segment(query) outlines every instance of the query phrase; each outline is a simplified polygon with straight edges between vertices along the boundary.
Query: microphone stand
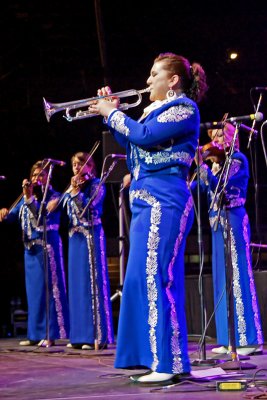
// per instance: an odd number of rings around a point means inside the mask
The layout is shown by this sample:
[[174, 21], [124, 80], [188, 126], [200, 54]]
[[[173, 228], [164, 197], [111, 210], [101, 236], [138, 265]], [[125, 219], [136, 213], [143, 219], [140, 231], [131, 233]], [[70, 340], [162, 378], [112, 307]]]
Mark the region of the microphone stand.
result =
[[[255, 219], [256, 233], [259, 240], [260, 241], [261, 240], [261, 236], [259, 220], [259, 209], [258, 205], [259, 191], [258, 179], [257, 160], [257, 147], [255, 144], [254, 149], [254, 166], [253, 163], [252, 151], [251, 154], [252, 164], [252, 168], [254, 180], [255, 194], [254, 193], [255, 201]], [[250, 146], [253, 134], [253, 131], [256, 123], [256, 119], [254, 119], [252, 125], [250, 133], [248, 143], [246, 148], [251, 150], [251, 146]], [[255, 112], [256, 113], [258, 112], [262, 102], [263, 93], [261, 92], [258, 100]]]
[[[93, 218], [93, 214], [90, 209], [89, 207], [86, 208], [87, 212], [88, 229], [89, 239], [89, 249], [91, 257], [92, 267], [92, 276], [93, 286], [92, 284], [93, 292], [93, 299], [94, 321], [94, 347], [96, 351], [99, 350], [98, 335], [98, 328], [97, 330], [98, 324], [97, 303], [97, 299], [96, 295], [97, 291], [96, 276], [96, 265], [95, 250], [94, 252], [95, 246], [94, 231]], [[90, 234], [89, 230], [89, 226], [90, 222], [91, 224], [92, 233]]]
[[222, 188], [218, 196], [217, 205], [218, 212], [216, 221], [214, 225], [214, 231], [217, 230], [221, 212], [222, 206], [225, 212], [225, 223], [223, 235], [224, 239], [225, 261], [226, 290], [227, 302], [228, 328], [228, 333], [229, 347], [231, 360], [220, 363], [220, 367], [226, 370], [229, 369], [252, 369], [257, 367], [253, 364], [241, 362], [237, 353], [236, 348], [235, 332], [234, 309], [233, 282], [233, 269], [231, 249], [231, 238], [229, 216], [229, 212], [227, 208], [227, 203], [226, 188], [228, 181], [229, 174], [232, 161], [232, 157], [234, 150], [235, 141], [239, 131], [239, 124], [237, 124], [229, 151], [226, 158], [215, 192], [214, 198], [211, 204], [210, 210], [213, 208], [221, 182], [224, 176]]
[[[256, 123], [256, 117], [253, 121], [249, 137], [249, 140], [247, 145], [247, 149], [249, 149], [253, 134], [255, 125]], [[263, 95], [261, 92], [260, 94], [256, 108], [255, 112], [255, 116], [258, 112], [262, 101], [262, 97]]]
[[42, 221], [43, 223], [43, 249], [44, 267], [45, 277], [46, 299], [46, 333], [47, 347], [49, 347], [50, 333], [49, 320], [50, 322], [49, 299], [50, 295], [49, 290], [49, 282], [48, 265], [48, 261], [47, 238], [47, 218], [45, 206], [46, 206], [46, 200], [48, 191], [50, 184], [53, 169], [54, 165], [50, 162], [49, 170], [45, 187], [43, 196], [40, 207], [38, 212], [37, 225], [37, 229], [40, 223], [41, 217], [43, 217]]
[[125, 269], [125, 244], [124, 223], [125, 208], [124, 197], [124, 191], [123, 184], [121, 184], [119, 194], [119, 259], [120, 273], [119, 286], [115, 293], [111, 296], [110, 300], [113, 301], [118, 297], [122, 298], [122, 290], [124, 281]]
[[196, 171], [197, 179], [197, 216], [198, 239], [199, 261], [199, 267], [200, 271], [199, 282], [200, 304], [201, 308], [201, 319], [202, 337], [202, 341], [200, 347], [201, 358], [192, 361], [191, 366], [211, 366], [217, 364], [218, 361], [215, 359], [207, 359], [206, 356], [206, 308], [204, 296], [203, 286], [204, 282], [203, 277], [203, 239], [201, 225], [201, 214], [200, 191], [200, 176], [199, 155], [199, 149], [197, 152], [197, 173]]

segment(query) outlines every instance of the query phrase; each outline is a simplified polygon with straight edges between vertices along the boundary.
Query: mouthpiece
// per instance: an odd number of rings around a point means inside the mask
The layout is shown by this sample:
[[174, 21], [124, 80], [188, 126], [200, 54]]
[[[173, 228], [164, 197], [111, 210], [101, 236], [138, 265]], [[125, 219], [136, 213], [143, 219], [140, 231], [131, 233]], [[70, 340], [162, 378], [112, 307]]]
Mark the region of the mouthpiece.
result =
[[138, 90], [138, 91], [140, 94], [150, 92], [150, 88], [149, 87], [144, 89]]

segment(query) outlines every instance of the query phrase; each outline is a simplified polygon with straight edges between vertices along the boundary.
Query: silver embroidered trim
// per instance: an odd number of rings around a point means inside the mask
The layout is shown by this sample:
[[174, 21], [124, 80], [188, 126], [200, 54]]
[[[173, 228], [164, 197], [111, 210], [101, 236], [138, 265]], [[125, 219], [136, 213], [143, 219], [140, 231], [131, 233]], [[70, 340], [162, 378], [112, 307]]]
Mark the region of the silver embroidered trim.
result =
[[111, 127], [120, 133], [126, 135], [124, 136], [128, 136], [130, 132], [129, 128], [125, 125], [125, 123], [126, 115], [122, 112], [120, 111], [116, 111], [111, 115], [110, 120]]
[[158, 321], [158, 312], [156, 303], [158, 296], [157, 288], [155, 280], [155, 275], [157, 274], [158, 266], [157, 252], [160, 239], [158, 231], [161, 218], [161, 206], [157, 199], [145, 190], [139, 190], [135, 191], [131, 191], [130, 194], [131, 203], [138, 198], [148, 203], [151, 207], [150, 227], [147, 246], [147, 258], [146, 262], [147, 288], [149, 308], [148, 318], [150, 341], [150, 346], [153, 357], [153, 360], [151, 368], [154, 372], [156, 370], [159, 362], [157, 354], [156, 328]]
[[179, 337], [180, 333], [179, 322], [177, 316], [175, 304], [175, 300], [174, 300], [170, 289], [172, 285], [173, 281], [173, 267], [179, 251], [181, 243], [183, 239], [187, 224], [188, 217], [193, 206], [193, 200], [191, 196], [190, 196], [185, 207], [184, 213], [181, 219], [180, 224], [179, 234], [176, 240], [173, 253], [172, 259], [168, 267], [168, 272], [169, 280], [168, 284], [166, 288], [166, 293], [170, 303], [171, 307], [171, 323], [173, 331], [172, 330], [171, 346], [173, 357], [173, 363], [172, 372], [176, 374], [183, 372], [183, 365], [182, 360], [181, 349], [179, 343]]
[[[62, 305], [60, 298], [60, 291], [58, 285], [58, 280], [54, 250], [51, 244], [47, 244], [49, 263], [51, 273], [52, 291], [53, 297], [55, 301], [55, 305], [59, 330], [60, 338], [63, 339], [67, 338], [64, 324], [64, 318], [62, 310], [63, 310]], [[26, 249], [30, 250], [32, 246], [37, 245], [44, 246], [45, 242], [40, 239], [36, 239], [24, 244]], [[64, 267], [61, 263], [60, 268], [63, 278], [63, 284], [66, 292], [66, 288], [64, 272]], [[63, 257], [61, 253], [60, 256], [61, 262], [63, 262]], [[61, 247], [61, 242], [60, 245]]]
[[193, 159], [188, 152], [180, 151], [171, 153], [167, 151], [157, 151], [156, 153], [152, 153], [141, 148], [138, 148], [138, 150], [140, 158], [144, 160], [146, 164], [155, 164], [155, 165], [163, 163], [168, 163], [172, 161], [176, 161], [178, 160], [187, 165], [190, 167], [192, 163]]
[[[111, 314], [110, 316], [109, 297], [108, 285], [107, 276], [107, 262], [105, 250], [105, 240], [104, 231], [102, 227], [101, 226], [100, 239], [100, 244], [102, 272], [103, 289], [104, 305], [106, 320], [107, 331], [108, 343], [112, 343], [113, 341], [113, 331], [111, 326], [112, 316]], [[100, 340], [99, 343], [100, 345]]]
[[[228, 179], [229, 179], [233, 176], [240, 170], [241, 164], [242, 164], [240, 160], [234, 159], [229, 160], [231, 161], [231, 166], [230, 164]], [[224, 173], [223, 179], [225, 179], [225, 175]]]
[[241, 198], [236, 198], [230, 199], [230, 203], [226, 205], [226, 207], [227, 209], [236, 207], [243, 206], [245, 204], [246, 200], [246, 198], [243, 198], [239, 197]]
[[32, 240], [26, 243], [24, 243], [24, 247], [28, 250], [30, 250], [32, 246], [37, 245], [44, 246], [44, 241], [40, 239], [36, 239]]
[[169, 108], [163, 112], [157, 117], [157, 121], [161, 123], [172, 122], [178, 122], [187, 119], [194, 114], [194, 109], [192, 105], [188, 103], [187, 106], [183, 105], [174, 106]]
[[[59, 229], [59, 225], [57, 224], [50, 224], [52, 225], [47, 225], [46, 228], [47, 231], [52, 231], [50, 230], [58, 231]], [[41, 232], [45, 231], [44, 230], [44, 227], [42, 226], [38, 226], [37, 228], [36, 226], [36, 231]]]
[[89, 263], [90, 275], [91, 295], [93, 299], [94, 293], [95, 295], [96, 303], [94, 308], [94, 301], [92, 301], [92, 307], [93, 323], [97, 322], [96, 330], [97, 334], [97, 339], [100, 344], [102, 339], [103, 334], [101, 330], [101, 325], [100, 314], [99, 307], [100, 309], [99, 301], [99, 297], [98, 284], [94, 285], [93, 275], [97, 284], [97, 268], [93, 269], [94, 264], [92, 257], [94, 257], [94, 254], [92, 254], [91, 247], [92, 236], [86, 228], [82, 226], [74, 226], [69, 231], [69, 238], [75, 233], [81, 233], [86, 239], [87, 243]]
[[[244, 312], [244, 305], [242, 296], [242, 292], [240, 282], [240, 273], [238, 263], [238, 257], [235, 238], [233, 233], [233, 229], [230, 227], [230, 236], [231, 252], [231, 256], [233, 272], [233, 293], [235, 301], [235, 305], [237, 320], [237, 329], [239, 336], [239, 346], [247, 346], [246, 326], [246, 322]], [[228, 223], [224, 219], [224, 227]]]
[[252, 298], [252, 307], [254, 314], [254, 320], [255, 326], [257, 333], [257, 343], [259, 344], [263, 344], [263, 336], [261, 324], [257, 299], [257, 294], [255, 286], [254, 278], [253, 273], [251, 262], [250, 246], [250, 242], [248, 233], [248, 229], [249, 221], [247, 213], [244, 217], [243, 222], [243, 237], [246, 243], [246, 257], [248, 265], [248, 273], [250, 281], [250, 290]]
[[[49, 262], [51, 274], [52, 292], [53, 297], [55, 301], [55, 305], [57, 317], [57, 320], [59, 328], [60, 339], [66, 339], [67, 337], [65, 328], [64, 323], [63, 309], [60, 297], [60, 292], [58, 284], [57, 267], [55, 259], [55, 256], [53, 247], [49, 244], [47, 246], [48, 252]], [[62, 268], [61, 266], [61, 270], [62, 272]]]

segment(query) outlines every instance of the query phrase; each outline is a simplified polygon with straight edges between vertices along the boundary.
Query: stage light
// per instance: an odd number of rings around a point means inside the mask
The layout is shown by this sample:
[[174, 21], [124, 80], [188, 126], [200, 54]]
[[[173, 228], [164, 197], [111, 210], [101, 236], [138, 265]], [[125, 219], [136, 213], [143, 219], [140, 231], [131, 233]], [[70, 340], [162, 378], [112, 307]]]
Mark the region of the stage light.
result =
[[238, 58], [238, 53], [234, 52], [232, 52], [229, 54], [229, 58], [232, 60], [234, 60]]

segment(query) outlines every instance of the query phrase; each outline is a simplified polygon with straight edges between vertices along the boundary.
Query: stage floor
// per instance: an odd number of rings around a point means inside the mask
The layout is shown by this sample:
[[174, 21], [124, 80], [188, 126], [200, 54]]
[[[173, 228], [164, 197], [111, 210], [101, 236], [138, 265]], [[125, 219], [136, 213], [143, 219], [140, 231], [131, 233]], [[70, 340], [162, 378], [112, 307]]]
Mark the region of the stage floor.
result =
[[[199, 399], [213, 400], [218, 399], [243, 399], [250, 395], [262, 395], [263, 391], [267, 391], [267, 345], [265, 347], [262, 355], [257, 355], [235, 362], [231, 360], [224, 364], [212, 364], [214, 355], [210, 352], [215, 342], [211, 339], [207, 339], [205, 347], [199, 351], [198, 337], [189, 337], [189, 347], [190, 359], [197, 364], [191, 367], [195, 373], [205, 369], [210, 378], [201, 379], [190, 377], [184, 377], [178, 384], [167, 387], [142, 385], [130, 382], [129, 375], [146, 371], [144, 370], [121, 370], [113, 368], [116, 345], [111, 345], [108, 349], [100, 351], [90, 350], [75, 350], [66, 348], [67, 341], [57, 341], [55, 346], [49, 348], [23, 347], [19, 346], [19, 339], [0, 339], [0, 399], [19, 400], [54, 400], [103, 399], [107, 400], [124, 399], [138, 400], [155, 399], [186, 399], [190, 400]], [[216, 391], [216, 381], [229, 382], [233, 380], [240, 386], [240, 381], [245, 381], [249, 387], [244, 391]], [[224, 375], [216, 378], [212, 377], [219, 366], [223, 366]], [[219, 360], [223, 362], [223, 357]]]

